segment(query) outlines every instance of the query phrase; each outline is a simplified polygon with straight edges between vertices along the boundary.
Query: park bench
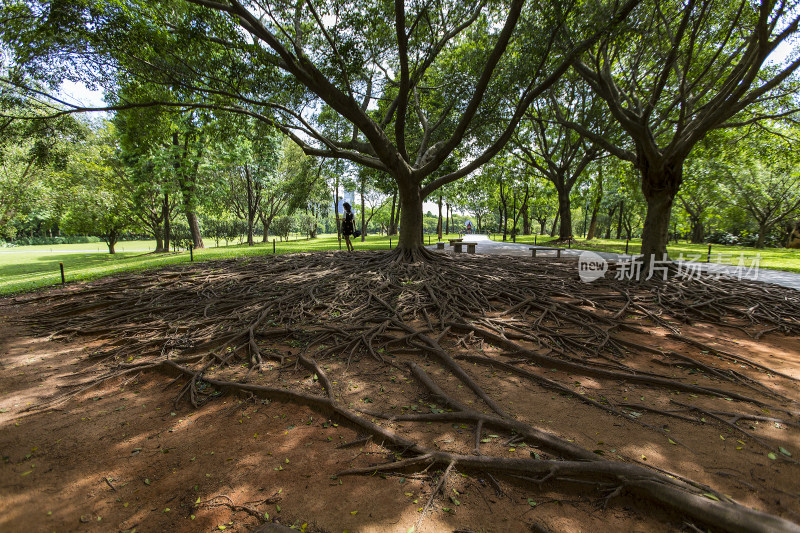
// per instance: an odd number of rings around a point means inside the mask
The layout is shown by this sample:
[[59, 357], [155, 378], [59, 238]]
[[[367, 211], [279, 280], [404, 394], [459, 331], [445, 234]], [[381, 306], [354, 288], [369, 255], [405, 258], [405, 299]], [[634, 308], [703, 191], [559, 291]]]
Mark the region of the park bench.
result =
[[452, 246], [456, 243], [464, 241], [463, 240], [463, 238], [457, 238], [455, 239], [448, 239], [450, 244], [450, 246]]
[[550, 247], [531, 247], [530, 249], [532, 252], [532, 257], [536, 257], [537, 251], [556, 251], [558, 259], [561, 255], [561, 251], [565, 249], [562, 248]]
[[437, 244], [437, 249], [441, 250], [445, 249], [445, 244], [447, 244], [447, 243], [443, 241], [439, 241], [435, 244]]
[[476, 253], [475, 250], [478, 243], [472, 242], [463, 242], [459, 241], [452, 244], [455, 253], [463, 253], [463, 246], [467, 246], [467, 253], [474, 254]]

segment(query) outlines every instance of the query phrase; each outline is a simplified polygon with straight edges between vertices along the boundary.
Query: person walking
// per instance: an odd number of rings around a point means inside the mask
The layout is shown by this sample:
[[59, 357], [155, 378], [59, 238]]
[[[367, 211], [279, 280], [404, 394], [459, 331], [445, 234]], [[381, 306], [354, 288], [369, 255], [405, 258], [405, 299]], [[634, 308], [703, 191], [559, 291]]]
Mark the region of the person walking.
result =
[[354, 215], [352, 211], [351, 206], [348, 202], [344, 202], [343, 206], [345, 214], [344, 221], [342, 225], [342, 234], [345, 239], [348, 251], [353, 251], [354, 247], [350, 239], [354, 232]]

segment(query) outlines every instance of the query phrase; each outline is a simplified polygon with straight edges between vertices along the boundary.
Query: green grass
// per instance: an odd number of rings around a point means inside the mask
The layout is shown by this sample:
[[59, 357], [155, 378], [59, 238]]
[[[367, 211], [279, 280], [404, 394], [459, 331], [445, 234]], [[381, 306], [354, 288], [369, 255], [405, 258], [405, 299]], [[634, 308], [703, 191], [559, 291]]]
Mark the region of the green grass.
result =
[[[128, 241], [117, 244], [115, 255], [108, 254], [104, 243], [27, 246], [0, 249], [0, 295], [19, 293], [59, 284], [61, 280], [60, 276], [59, 263], [64, 263], [66, 282], [94, 279], [124, 272], [156, 268], [189, 261], [189, 251], [156, 255], [145, 252], [129, 251], [154, 249], [155, 241]], [[193, 252], [195, 262], [273, 253], [273, 242], [258, 243], [254, 246], [238, 245], [211, 247]], [[299, 252], [339, 250], [339, 242], [335, 235], [322, 235], [313, 240], [295, 239], [275, 243], [275, 252], [279, 254]], [[355, 250], [369, 250], [388, 249], [397, 245], [397, 237], [367, 236], [366, 241], [361, 242], [360, 238], [354, 240]], [[436, 241], [436, 236], [430, 236], [432, 243]], [[205, 243], [213, 246], [213, 240]], [[342, 250], [346, 246], [342, 240]]]
[[[712, 244], [711, 262], [738, 265], [741, 256], [745, 265], [750, 266], [755, 258], [760, 255], [759, 267], [769, 269], [800, 273], [800, 250], [796, 249], [774, 248], [757, 249], [749, 247]], [[587, 241], [580, 239], [575, 239], [571, 247], [588, 250], [606, 252], [624, 253], [626, 248], [626, 241], [622, 239], [594, 239]], [[668, 252], [671, 258], [678, 258], [682, 253], [685, 259], [692, 259], [705, 262], [708, 254], [708, 244], [691, 244], [681, 240], [678, 244], [672, 243], [668, 246]], [[545, 245], [564, 246], [548, 235], [526, 235], [517, 237], [516, 242], [519, 243]], [[628, 254], [638, 254], [641, 249], [641, 239], [632, 239], [628, 246]], [[502, 235], [492, 235], [492, 240], [502, 240]]]

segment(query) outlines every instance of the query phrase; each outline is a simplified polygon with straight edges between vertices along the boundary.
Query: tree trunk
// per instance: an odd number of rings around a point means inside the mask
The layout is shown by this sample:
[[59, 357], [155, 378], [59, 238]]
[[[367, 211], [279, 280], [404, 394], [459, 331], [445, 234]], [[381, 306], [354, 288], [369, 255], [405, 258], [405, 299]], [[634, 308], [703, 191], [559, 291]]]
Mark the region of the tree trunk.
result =
[[162, 206], [162, 211], [164, 219], [164, 234], [163, 253], [169, 253], [171, 236], [170, 219], [169, 196], [165, 191]]
[[187, 223], [189, 227], [192, 239], [194, 249], [200, 249], [204, 248], [200, 227], [199, 220], [196, 213], [191, 210], [187, 210], [186, 215], [187, 219]]
[[554, 237], [556, 234], [556, 228], [558, 224], [560, 217], [560, 211], [557, 211], [552, 226], [551, 225], [550, 237]]
[[392, 230], [392, 235], [396, 235], [399, 234], [399, 228], [402, 212], [403, 207], [401, 202], [402, 202], [398, 192], [398, 202], [393, 231]]
[[365, 211], [365, 193], [364, 195], [365, 184], [362, 180], [361, 193], [361, 241], [364, 242], [366, 237], [366, 232]]
[[445, 230], [445, 234], [450, 234], [450, 204], [446, 202], [446, 208], [447, 214], [446, 212]]
[[759, 228], [758, 237], [754, 247], [759, 249], [764, 248], [765, 237], [769, 229], [767, 225], [763, 224], [759, 224]]
[[598, 189], [593, 208], [587, 236], [587, 240], [592, 240], [595, 236], [597, 229], [597, 220], [600, 206], [603, 196], [603, 188], [602, 167], [600, 167], [598, 175]]
[[117, 232], [115, 230], [111, 230], [108, 234], [106, 238], [106, 242], [109, 250], [109, 254], [115, 254], [115, 246], [117, 242], [118, 238]]
[[531, 230], [531, 223], [529, 211], [526, 200], [526, 204], [522, 207], [523, 229], [523, 235], [530, 235], [532, 231]]
[[424, 249], [422, 240], [423, 220], [423, 200], [419, 186], [415, 184], [403, 184], [398, 180], [400, 203], [399, 208], [400, 222], [398, 247], [402, 253], [409, 252], [415, 253]]
[[618, 206], [616, 204], [611, 210], [609, 213], [609, 219], [604, 238], [606, 239], [610, 239], [611, 238], [611, 234], [613, 223], [614, 216], [616, 212], [616, 210]]
[[342, 233], [341, 232], [341, 223], [339, 215], [338, 207], [339, 199], [338, 193], [339, 181], [339, 175], [337, 172], [334, 185], [334, 209], [337, 231], [337, 236], [339, 248], [341, 250]]
[[572, 235], [572, 229], [571, 208], [569, 195], [569, 191], [564, 188], [558, 188], [559, 212], [560, 223], [559, 230], [559, 240], [568, 240]]
[[387, 235], [395, 235], [397, 232], [397, 222], [399, 218], [399, 212], [396, 213], [395, 208], [397, 204], [398, 192], [395, 190], [393, 194], [392, 201], [392, 208], [391, 212], [390, 223], [387, 233]]
[[[622, 234], [623, 225], [622, 225], [624, 206], [624, 200], [620, 201], [619, 208], [617, 227], [616, 239], [620, 239]], [[667, 219], [667, 224], [669, 221]]]
[[704, 242], [704, 235], [705, 231], [703, 222], [699, 218], [695, 218], [691, 220], [692, 231], [691, 234], [691, 244], [700, 244]]
[[443, 231], [442, 208], [442, 197], [440, 194], [438, 201], [438, 220], [437, 229], [438, 239], [441, 241], [443, 238], [442, 230]]
[[254, 186], [249, 167], [246, 163], [244, 166], [246, 175], [247, 193], [247, 240], [248, 246], [254, 246], [253, 235], [253, 230], [255, 214], [256, 209], [255, 204]]
[[160, 253], [164, 252], [164, 245], [162, 235], [162, 230], [160, 226], [156, 230], [155, 234], [156, 246], [154, 253]]
[[507, 241], [508, 227], [508, 209], [507, 202], [504, 201], [503, 206], [503, 242]]
[[647, 203], [647, 212], [643, 228], [641, 252], [644, 260], [644, 268], [649, 268], [650, 260], [660, 260], [666, 257], [672, 206], [682, 181], [682, 173], [683, 169], [682, 162], [656, 169], [651, 166], [640, 168], [642, 175], [642, 190]]

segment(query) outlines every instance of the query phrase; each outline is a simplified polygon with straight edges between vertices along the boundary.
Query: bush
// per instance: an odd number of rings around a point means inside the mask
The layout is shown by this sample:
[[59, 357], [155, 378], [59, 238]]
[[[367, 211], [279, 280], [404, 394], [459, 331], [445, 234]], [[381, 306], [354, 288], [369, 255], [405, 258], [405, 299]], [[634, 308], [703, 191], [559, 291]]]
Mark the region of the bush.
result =
[[711, 234], [707, 238], [707, 242], [712, 244], [735, 245], [739, 243], [739, 237], [730, 233], [726, 232], [716, 232]]
[[17, 239], [11, 243], [18, 246], [33, 245], [44, 245], [67, 244], [94, 243], [103, 242], [101, 238], [95, 236], [62, 236], [58, 237], [25, 237]]
[[187, 250], [192, 243], [191, 233], [187, 224], [179, 222], [173, 222], [170, 228], [173, 248], [174, 249], [182, 248]]
[[280, 216], [273, 221], [271, 229], [273, 230], [274, 234], [288, 240], [289, 234], [294, 228], [294, 219], [289, 216]]
[[[765, 236], [763, 245], [766, 247], [782, 247], [786, 240], [781, 227], [775, 227]], [[759, 237], [758, 233], [754, 233], [742, 232], [739, 239], [739, 243], [744, 246], [755, 246]]]

